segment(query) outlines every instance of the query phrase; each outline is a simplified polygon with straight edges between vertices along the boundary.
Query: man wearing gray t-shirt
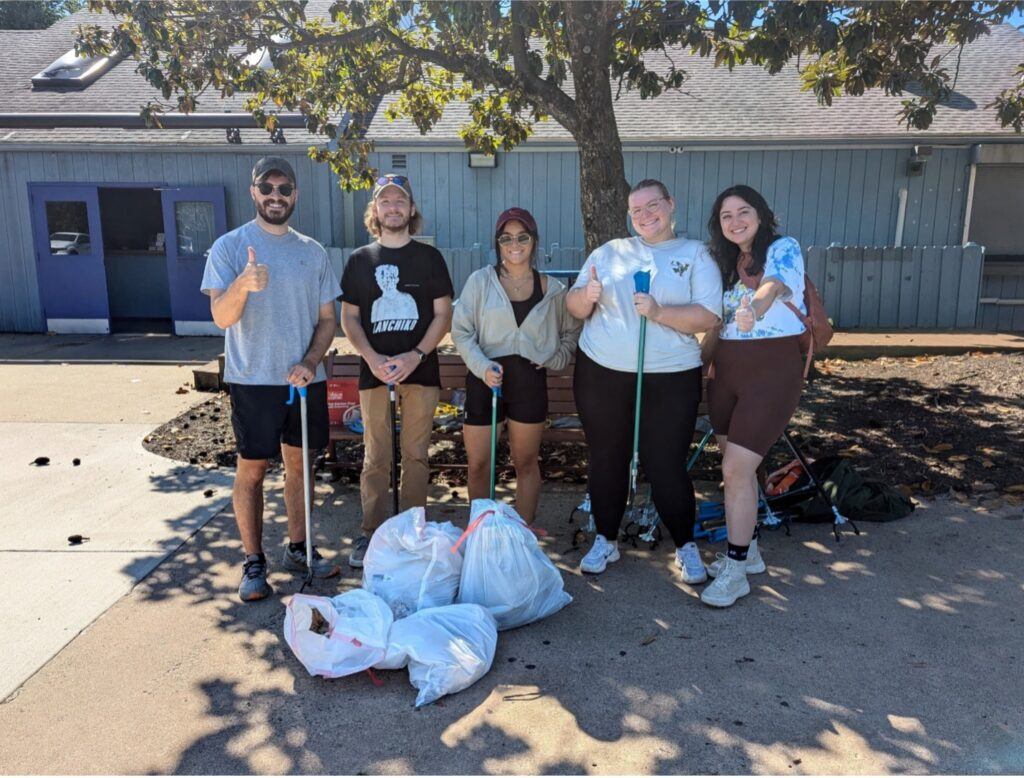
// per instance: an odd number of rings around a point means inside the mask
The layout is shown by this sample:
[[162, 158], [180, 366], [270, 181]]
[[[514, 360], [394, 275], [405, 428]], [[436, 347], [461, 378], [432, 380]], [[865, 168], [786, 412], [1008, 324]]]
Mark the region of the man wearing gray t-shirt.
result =
[[[328, 419], [325, 372], [321, 362], [336, 333], [335, 301], [341, 291], [323, 246], [287, 226], [298, 199], [295, 171], [285, 158], [265, 156], [253, 167], [250, 191], [256, 210], [256, 218], [219, 238], [210, 250], [201, 287], [210, 297], [214, 323], [225, 330], [225, 381], [229, 384], [232, 403], [232, 421], [238, 454], [232, 502], [246, 557], [238, 595], [244, 601], [260, 600], [274, 593], [267, 580], [267, 565], [262, 546], [263, 510], [263, 483], [269, 459], [279, 453], [285, 463], [285, 496], [289, 541], [283, 560], [285, 569], [307, 573], [300, 405], [287, 405], [291, 386], [307, 388], [308, 444], [314, 450], [328, 444]], [[339, 574], [341, 568], [325, 559], [313, 547], [313, 574], [321, 579]]]

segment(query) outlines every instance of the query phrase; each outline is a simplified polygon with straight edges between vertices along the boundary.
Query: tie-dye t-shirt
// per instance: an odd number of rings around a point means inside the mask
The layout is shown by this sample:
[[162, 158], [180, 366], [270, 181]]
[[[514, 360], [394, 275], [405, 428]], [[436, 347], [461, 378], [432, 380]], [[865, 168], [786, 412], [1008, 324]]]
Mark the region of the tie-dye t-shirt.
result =
[[770, 279], [778, 279], [788, 288], [789, 294], [778, 296], [763, 317], [755, 321], [754, 328], [749, 332], [739, 332], [735, 322], [735, 314], [746, 294], [753, 298], [754, 293], [740, 281], [725, 291], [723, 302], [724, 323], [720, 335], [722, 339], [746, 340], [785, 337], [802, 334], [805, 330], [803, 323], [785, 303], [791, 301], [802, 313], [807, 314], [804, 299], [804, 280], [805, 268], [801, 250], [797, 241], [791, 237], [781, 237], [774, 241], [768, 248], [762, 283]]

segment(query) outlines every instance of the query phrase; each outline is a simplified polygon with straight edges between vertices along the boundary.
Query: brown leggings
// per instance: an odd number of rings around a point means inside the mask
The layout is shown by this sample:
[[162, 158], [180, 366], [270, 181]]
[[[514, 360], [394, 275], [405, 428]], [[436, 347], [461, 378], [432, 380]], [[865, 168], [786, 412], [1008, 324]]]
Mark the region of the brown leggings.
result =
[[716, 435], [727, 435], [728, 441], [764, 456], [781, 436], [798, 405], [803, 385], [803, 365], [799, 345], [799, 336], [745, 340], [719, 340], [714, 356], [714, 377], [707, 384], [710, 419]]

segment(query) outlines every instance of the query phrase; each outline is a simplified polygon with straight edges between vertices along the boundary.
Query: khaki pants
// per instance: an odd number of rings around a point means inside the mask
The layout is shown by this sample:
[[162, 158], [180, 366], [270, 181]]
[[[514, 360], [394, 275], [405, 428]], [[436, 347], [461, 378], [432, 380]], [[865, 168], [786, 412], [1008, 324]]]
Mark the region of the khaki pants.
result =
[[[359, 391], [362, 418], [364, 427], [364, 463], [361, 475], [362, 531], [367, 537], [391, 515], [392, 505], [390, 497], [390, 472], [392, 457], [389, 394], [386, 385], [372, 389]], [[436, 387], [398, 384], [396, 393], [401, 411], [400, 435], [401, 459], [400, 510], [426, 505], [429, 470], [428, 451], [433, 423], [433, 417], [439, 398], [440, 389]]]

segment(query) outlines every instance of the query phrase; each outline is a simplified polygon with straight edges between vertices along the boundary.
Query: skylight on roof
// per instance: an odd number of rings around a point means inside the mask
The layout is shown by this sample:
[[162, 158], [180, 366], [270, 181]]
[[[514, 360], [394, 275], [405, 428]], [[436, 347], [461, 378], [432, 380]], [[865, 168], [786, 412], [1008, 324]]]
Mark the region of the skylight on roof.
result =
[[85, 87], [94, 82], [123, 58], [117, 54], [109, 56], [80, 56], [72, 49], [56, 60], [44, 70], [32, 77], [32, 85], [37, 88], [60, 87]]

